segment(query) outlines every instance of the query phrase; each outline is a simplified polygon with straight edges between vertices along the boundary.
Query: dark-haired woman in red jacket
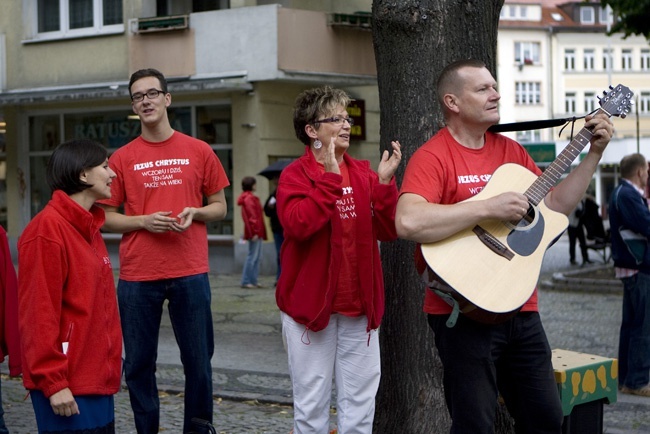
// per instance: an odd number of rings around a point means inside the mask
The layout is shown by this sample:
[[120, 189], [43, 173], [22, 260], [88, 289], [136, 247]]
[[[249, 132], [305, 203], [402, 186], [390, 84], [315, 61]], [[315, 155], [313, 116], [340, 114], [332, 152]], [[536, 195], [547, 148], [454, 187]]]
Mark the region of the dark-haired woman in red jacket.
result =
[[57, 146], [47, 166], [47, 181], [53, 191], [52, 198], [43, 210], [28, 224], [20, 238], [18, 246], [19, 256], [19, 321], [23, 359], [23, 381], [31, 396], [39, 432], [56, 433], [82, 432], [87, 433], [114, 433], [114, 395], [120, 388], [122, 340], [113, 273], [110, 260], [100, 230], [104, 222], [104, 210], [94, 204], [96, 200], [111, 197], [111, 183], [115, 175], [108, 165], [106, 147], [88, 140], [74, 140]]

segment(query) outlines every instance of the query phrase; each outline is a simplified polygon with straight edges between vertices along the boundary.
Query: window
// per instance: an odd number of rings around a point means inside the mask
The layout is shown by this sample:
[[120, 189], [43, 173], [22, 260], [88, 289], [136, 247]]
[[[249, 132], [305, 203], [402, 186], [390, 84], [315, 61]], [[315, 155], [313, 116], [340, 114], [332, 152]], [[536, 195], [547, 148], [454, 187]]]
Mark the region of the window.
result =
[[[504, 5], [501, 10], [500, 15], [500, 19], [505, 20], [530, 20], [528, 7], [527, 5]], [[532, 14], [534, 16], [534, 9]]]
[[610, 49], [604, 49], [603, 52], [603, 68], [606, 72], [611, 70], [613, 66], [612, 61], [612, 50]]
[[540, 42], [515, 42], [515, 62], [518, 64], [539, 64], [540, 60]]
[[622, 70], [627, 71], [631, 71], [632, 69], [632, 50], [630, 49], [624, 49], [622, 50], [621, 59], [621, 64]]
[[586, 92], [585, 94], [584, 105], [584, 109], [585, 113], [590, 113], [595, 110], [596, 106], [596, 97], [594, 92]]
[[150, 2], [156, 4], [156, 16], [162, 16], [181, 15], [191, 13], [210, 11], [230, 8], [229, 0], [158, 0]]
[[640, 62], [640, 66], [641, 70], [645, 71], [649, 71], [650, 69], [650, 49], [642, 49], [641, 51]]
[[6, 143], [5, 139], [6, 127], [6, 123], [3, 116], [0, 113], [0, 225], [7, 229], [7, 197], [6, 168], [7, 170], [6, 161]]
[[639, 100], [639, 113], [646, 115], [650, 114], [650, 92], [641, 92]]
[[584, 52], [584, 70], [587, 71], [593, 71], [595, 67], [595, 50], [593, 49], [585, 49]]
[[580, 20], [582, 24], [594, 24], [595, 22], [595, 17], [594, 8], [592, 7], [582, 7], [580, 10]]
[[574, 71], [575, 69], [575, 50], [573, 49], [565, 49], [564, 55], [564, 59], [565, 63], [564, 66], [566, 71]]
[[27, 26], [31, 28], [36, 28], [36, 34], [32, 35], [31, 40], [47, 40], [76, 37], [94, 36], [100, 34], [112, 34], [124, 32], [122, 0], [28, 0], [33, 2], [34, 7], [30, 9], [33, 13], [34, 26]]
[[576, 112], [576, 96], [575, 92], [568, 92], [566, 93], [565, 94], [565, 113], [571, 114]]
[[516, 139], [519, 143], [523, 143], [540, 142], [541, 140], [541, 130], [530, 130], [528, 131], [518, 131], [516, 135]]
[[541, 86], [539, 82], [515, 82], [516, 90], [516, 97], [515, 95], [516, 104], [525, 105], [529, 105], [540, 104], [541, 100], [540, 96], [541, 96], [540, 88]]
[[601, 6], [599, 9], [599, 22], [602, 24], [612, 24], [613, 22], [613, 16], [612, 12], [611, 7], [608, 6], [604, 7]]

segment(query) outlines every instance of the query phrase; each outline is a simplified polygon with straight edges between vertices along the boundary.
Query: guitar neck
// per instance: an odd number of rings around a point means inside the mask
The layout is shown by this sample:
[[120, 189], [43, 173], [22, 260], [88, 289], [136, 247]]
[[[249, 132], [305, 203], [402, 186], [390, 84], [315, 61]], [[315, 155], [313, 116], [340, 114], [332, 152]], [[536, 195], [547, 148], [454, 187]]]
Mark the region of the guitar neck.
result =
[[[538, 205], [548, 193], [557, 183], [561, 177], [569, 168], [573, 162], [581, 153], [593, 137], [593, 133], [587, 128], [583, 127], [574, 138], [528, 189], [524, 194], [532, 205]], [[598, 112], [610, 115], [601, 108]]]

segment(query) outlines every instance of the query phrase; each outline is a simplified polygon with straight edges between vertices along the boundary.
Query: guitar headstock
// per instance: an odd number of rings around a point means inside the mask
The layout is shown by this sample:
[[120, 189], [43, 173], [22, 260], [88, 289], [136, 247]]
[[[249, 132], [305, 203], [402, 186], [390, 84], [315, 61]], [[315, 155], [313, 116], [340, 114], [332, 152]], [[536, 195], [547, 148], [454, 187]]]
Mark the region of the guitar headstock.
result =
[[615, 87], [609, 86], [609, 91], [603, 91], [604, 96], [598, 98], [602, 109], [611, 116], [620, 116], [621, 118], [625, 118], [629, 112], [633, 103], [632, 98], [634, 93], [627, 87], [620, 84]]

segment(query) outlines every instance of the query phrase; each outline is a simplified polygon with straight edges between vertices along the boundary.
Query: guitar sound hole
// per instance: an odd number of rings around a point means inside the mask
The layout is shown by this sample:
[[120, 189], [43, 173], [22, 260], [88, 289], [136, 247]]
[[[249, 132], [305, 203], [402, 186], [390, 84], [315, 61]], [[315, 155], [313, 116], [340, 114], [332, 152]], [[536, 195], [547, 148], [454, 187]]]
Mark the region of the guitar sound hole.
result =
[[528, 230], [533, 226], [537, 224], [539, 217], [538, 209], [534, 206], [529, 204], [529, 207], [526, 215], [519, 220], [518, 221], [506, 222], [506, 226], [511, 229], [518, 231], [524, 231]]
[[517, 226], [527, 226], [533, 222], [535, 218], [535, 210], [533, 207], [529, 206], [527, 213], [526, 213]]

